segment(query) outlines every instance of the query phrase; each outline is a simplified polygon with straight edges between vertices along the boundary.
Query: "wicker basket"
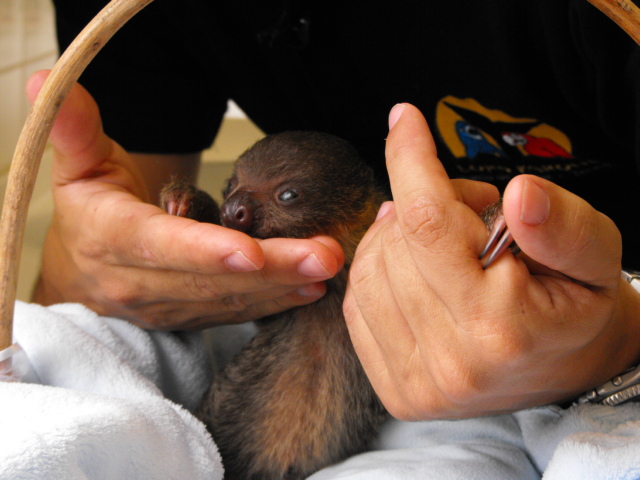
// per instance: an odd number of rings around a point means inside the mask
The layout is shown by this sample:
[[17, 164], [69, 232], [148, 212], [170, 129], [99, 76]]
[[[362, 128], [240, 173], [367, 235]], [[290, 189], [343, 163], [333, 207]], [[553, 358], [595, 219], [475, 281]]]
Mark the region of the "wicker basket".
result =
[[[8, 183], [0, 223], [0, 242], [2, 242], [0, 264], [0, 377], [12, 378], [12, 357], [21, 350], [12, 343], [12, 326], [19, 265], [28, 208], [41, 159], [48, 137], [62, 105], [74, 84], [89, 63], [113, 35], [131, 18], [154, 0], [112, 0], [84, 29], [59, 59], [43, 87], [27, 119], [18, 142], [9, 174]], [[588, 0], [626, 31], [640, 45], [640, 9], [629, 0]]]

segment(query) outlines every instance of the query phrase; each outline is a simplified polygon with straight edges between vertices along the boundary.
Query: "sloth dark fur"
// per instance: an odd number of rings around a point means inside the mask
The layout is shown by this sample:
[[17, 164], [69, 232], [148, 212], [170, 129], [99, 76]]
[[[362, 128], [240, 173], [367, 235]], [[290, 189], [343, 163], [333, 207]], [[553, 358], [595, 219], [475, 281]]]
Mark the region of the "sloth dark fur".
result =
[[[256, 336], [214, 379], [198, 413], [211, 432], [222, 456], [226, 480], [302, 480], [321, 468], [365, 450], [388, 415], [366, 377], [350, 341], [342, 310], [349, 267], [358, 243], [374, 219], [384, 196], [376, 186], [372, 172], [348, 143], [331, 135], [314, 132], [286, 132], [262, 139], [239, 158], [225, 190], [222, 209], [208, 194], [178, 180], [166, 186], [161, 195], [161, 203], [167, 212], [240, 230], [255, 238], [287, 237], [306, 238], [320, 234], [331, 235], [343, 246], [346, 256], [345, 268], [334, 278], [327, 282], [328, 290], [323, 298], [312, 304], [260, 319]], [[482, 216], [489, 229], [502, 211], [501, 201], [486, 208]]]
[[[374, 437], [387, 414], [365, 375], [350, 341], [342, 311], [348, 271], [356, 246], [374, 219], [384, 196], [376, 186], [372, 172], [348, 143], [334, 136], [313, 132], [287, 132], [262, 139], [237, 160], [233, 176], [228, 182], [220, 215], [222, 225], [242, 231], [256, 238], [284, 237], [305, 238], [320, 234], [330, 235], [340, 242], [346, 253], [346, 268], [329, 281], [326, 296], [314, 303], [261, 319], [256, 337], [216, 376], [198, 414], [206, 424], [221, 452], [227, 480], [254, 480], [303, 479], [320, 469], [364, 450]], [[162, 193], [162, 204], [167, 211], [199, 220], [217, 223], [217, 206], [214, 201], [189, 185], [175, 181]]]

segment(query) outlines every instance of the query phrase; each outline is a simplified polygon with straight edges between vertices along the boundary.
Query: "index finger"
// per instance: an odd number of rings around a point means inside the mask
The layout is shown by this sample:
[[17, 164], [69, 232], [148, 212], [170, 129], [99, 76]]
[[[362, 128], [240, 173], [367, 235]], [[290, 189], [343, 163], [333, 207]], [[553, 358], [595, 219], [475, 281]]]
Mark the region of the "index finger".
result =
[[91, 227], [86, 229], [98, 237], [93, 240], [92, 244], [100, 246], [96, 255], [102, 255], [105, 261], [111, 264], [158, 270], [164, 270], [208, 274], [222, 274], [236, 271], [245, 272], [258, 270], [264, 266], [264, 252], [255, 240], [240, 232], [212, 224], [202, 223], [176, 216], [169, 215], [160, 208], [140, 201], [128, 193], [109, 190], [109, 197], [96, 202], [95, 211], [87, 220]]
[[131, 221], [129, 233], [124, 236], [121, 231], [106, 224], [96, 231], [114, 232], [107, 243], [111, 248], [113, 263], [150, 269], [210, 275], [217, 275], [238, 272], [253, 273], [262, 285], [269, 283], [287, 285], [305, 284], [314, 281], [324, 280], [333, 276], [341, 269], [344, 263], [344, 254], [338, 242], [331, 238], [318, 236], [310, 239], [278, 239], [256, 240], [239, 231], [212, 224], [198, 222], [193, 220], [167, 214], [157, 207], [143, 203], [124, 201], [130, 205], [128, 214], [125, 207], [108, 209], [116, 215], [124, 215], [133, 220], [139, 214], [139, 221]]
[[478, 254], [487, 238], [486, 228], [476, 213], [462, 202], [437, 155], [436, 146], [425, 119], [418, 109], [407, 103], [393, 108], [390, 115], [391, 130], [388, 137], [386, 150], [387, 164], [399, 226], [408, 247], [419, 269], [429, 283], [444, 289], [451, 288], [451, 282], [459, 283], [460, 275], [481, 270]]
[[390, 179], [393, 196], [401, 211], [412, 201], [418, 197], [428, 196], [442, 201], [449, 200], [455, 200], [457, 196], [453, 186], [442, 164], [438, 158], [435, 144], [426, 121], [420, 111], [411, 104], [398, 104], [390, 111], [390, 131], [387, 139], [386, 148], [387, 167]]

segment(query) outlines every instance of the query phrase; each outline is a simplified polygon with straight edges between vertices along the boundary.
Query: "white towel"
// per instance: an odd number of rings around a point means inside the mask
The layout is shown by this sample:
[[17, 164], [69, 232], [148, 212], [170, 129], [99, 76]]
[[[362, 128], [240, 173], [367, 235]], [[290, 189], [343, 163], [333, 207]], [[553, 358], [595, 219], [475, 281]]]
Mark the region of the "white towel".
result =
[[[0, 383], [0, 479], [95, 480], [222, 479], [222, 467], [217, 450], [203, 425], [186, 410], [194, 408], [210, 384], [209, 361], [198, 334], [148, 332], [123, 321], [100, 317], [79, 305], [61, 305], [49, 308], [17, 303], [14, 334], [26, 352], [37, 375], [37, 383]], [[509, 415], [464, 420], [407, 423], [392, 420], [385, 424], [371, 451], [353, 457], [314, 474], [312, 480], [417, 480], [421, 479], [466, 480], [621, 480], [640, 479], [640, 404], [629, 404], [617, 407], [581, 405], [564, 410], [553, 406], [528, 410]], [[215, 345], [229, 347], [228, 336], [233, 334], [235, 350], [253, 333], [244, 325], [238, 334], [233, 328], [217, 332]]]
[[614, 407], [595, 405], [577, 405], [567, 409], [551, 406], [526, 410], [510, 415], [452, 421], [437, 421], [408, 423], [391, 420], [385, 426], [372, 451], [351, 458], [339, 464], [316, 473], [309, 480], [347, 479], [352, 480], [416, 480], [420, 479], [459, 480], [640, 480], [640, 404], [633, 403]]
[[63, 305], [47, 308], [17, 302], [14, 322], [15, 338], [25, 351], [38, 378], [38, 383], [0, 383], [0, 479], [132, 479], [222, 479], [222, 469], [219, 454], [203, 424], [177, 402], [189, 408], [195, 407], [210, 382], [209, 361], [198, 334], [148, 332], [121, 320], [104, 318], [78, 305]]

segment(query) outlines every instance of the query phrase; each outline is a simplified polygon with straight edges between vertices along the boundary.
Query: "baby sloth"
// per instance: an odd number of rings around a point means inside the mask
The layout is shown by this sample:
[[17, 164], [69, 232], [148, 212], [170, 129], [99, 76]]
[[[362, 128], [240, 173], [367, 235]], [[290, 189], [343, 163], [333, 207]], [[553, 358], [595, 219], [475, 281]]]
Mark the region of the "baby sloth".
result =
[[[303, 479], [323, 467], [365, 450], [388, 415], [365, 375], [350, 341], [342, 311], [348, 269], [359, 241], [374, 219], [384, 196], [376, 186], [372, 171], [347, 142], [331, 135], [314, 132], [287, 132], [262, 139], [239, 158], [225, 191], [220, 216], [222, 225], [242, 231], [255, 238], [285, 237], [306, 238], [320, 234], [332, 235], [343, 246], [346, 256], [345, 269], [327, 283], [327, 294], [315, 303], [263, 318], [257, 322], [259, 328], [255, 338], [216, 376], [198, 414], [206, 424], [221, 452], [227, 480], [246, 479]], [[214, 201], [191, 186], [175, 182], [164, 189], [162, 198], [164, 209], [202, 221], [217, 222], [217, 207]]]

